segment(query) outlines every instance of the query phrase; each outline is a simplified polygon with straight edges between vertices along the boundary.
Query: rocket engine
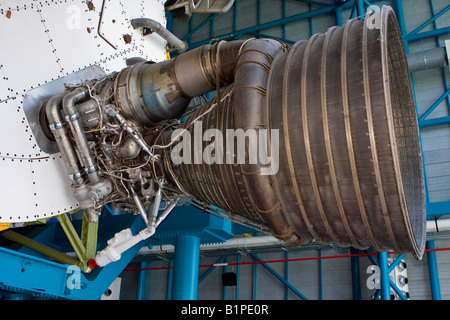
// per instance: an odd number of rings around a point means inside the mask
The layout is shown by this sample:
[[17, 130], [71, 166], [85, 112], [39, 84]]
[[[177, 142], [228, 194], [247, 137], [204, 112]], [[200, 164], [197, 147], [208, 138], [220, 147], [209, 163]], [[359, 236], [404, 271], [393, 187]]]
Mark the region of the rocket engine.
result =
[[[75, 197], [92, 221], [96, 221], [102, 205], [108, 204], [141, 215], [148, 227], [138, 235], [118, 234], [108, 247], [97, 255], [95, 264], [102, 266], [135, 243], [152, 235], [158, 225], [181, 199], [190, 199], [223, 209], [230, 214], [267, 225], [275, 236], [290, 246], [298, 246], [311, 241], [363, 248], [373, 247], [379, 251], [393, 249], [398, 252], [411, 252], [419, 258], [423, 255], [425, 240], [425, 204], [421, 152], [416, 115], [407, 62], [394, 11], [384, 6], [381, 13], [373, 13], [364, 20], [351, 20], [342, 28], [334, 27], [305, 41], [300, 41], [291, 47], [285, 43], [271, 39], [219, 42], [182, 53], [173, 59], [157, 63], [141, 61], [116, 73], [67, 87], [65, 92], [49, 99], [41, 108], [41, 128], [45, 136], [56, 144], [63, 158]], [[202, 96], [211, 91], [217, 92], [215, 98], [205, 102]], [[166, 210], [158, 215], [160, 201], [168, 202]], [[194, 98], [202, 103], [192, 104]]]

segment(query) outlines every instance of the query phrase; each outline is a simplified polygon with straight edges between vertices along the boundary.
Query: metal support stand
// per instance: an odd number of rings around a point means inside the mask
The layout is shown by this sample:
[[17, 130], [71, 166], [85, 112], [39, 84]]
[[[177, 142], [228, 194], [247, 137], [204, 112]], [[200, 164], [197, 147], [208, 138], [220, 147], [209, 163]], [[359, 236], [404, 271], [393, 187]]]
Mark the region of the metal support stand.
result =
[[364, 19], [365, 11], [364, 5], [364, 1], [362, 0], [356, 0], [357, 14], [360, 20]]
[[200, 243], [200, 238], [196, 236], [184, 235], [176, 237], [175, 245], [174, 268], [173, 278], [172, 295], [172, 300], [197, 300], [199, 263]]
[[[361, 300], [361, 291], [360, 280], [361, 282], [360, 275], [360, 270], [359, 257], [357, 256], [352, 256], [351, 259], [352, 284], [353, 300]], [[359, 253], [358, 249], [351, 248], [351, 254], [355, 254]]]
[[379, 252], [378, 255], [380, 271], [381, 296], [381, 300], [390, 300], [390, 297], [389, 268], [387, 256], [387, 252]]
[[[433, 301], [434, 300], [441, 300], [441, 296], [439, 280], [438, 269], [437, 265], [436, 252], [434, 251], [428, 251], [427, 254], [429, 272], [431, 291]], [[430, 240], [426, 242], [426, 249], [435, 249], [435, 242], [434, 240]]]

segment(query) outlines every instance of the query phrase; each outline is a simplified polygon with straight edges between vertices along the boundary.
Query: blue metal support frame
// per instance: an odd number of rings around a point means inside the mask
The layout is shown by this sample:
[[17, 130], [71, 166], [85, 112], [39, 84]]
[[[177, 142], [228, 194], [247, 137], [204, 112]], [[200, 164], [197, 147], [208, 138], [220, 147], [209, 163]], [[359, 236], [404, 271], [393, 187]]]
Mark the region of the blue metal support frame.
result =
[[[98, 267], [89, 273], [82, 273], [77, 267], [53, 262], [28, 248], [12, 248], [10, 243], [3, 241], [0, 250], [0, 291], [19, 292], [29, 296], [34, 296], [67, 299], [93, 300], [99, 299], [102, 295], [132, 260], [143, 246], [169, 244], [174, 244], [177, 236], [193, 236], [203, 243], [215, 243], [225, 241], [233, 236], [231, 229], [232, 225], [230, 221], [216, 215], [206, 213], [190, 205], [186, 205], [181, 208], [175, 208], [169, 217], [161, 223], [154, 237], [139, 243], [123, 253], [120, 260], [113, 262], [102, 268]], [[135, 235], [144, 228], [145, 224], [140, 216], [115, 212], [106, 205], [99, 219], [98, 240], [97, 250], [102, 250], [115, 233], [127, 228]], [[27, 236], [34, 240], [64, 252], [70, 252], [71, 248], [66, 236], [57, 222], [50, 222], [44, 225], [29, 226], [21, 231]], [[146, 271], [141, 271], [137, 295], [138, 300], [145, 297], [145, 291], [144, 287]], [[181, 282], [172, 281], [171, 276], [172, 270], [169, 270], [168, 288], [167, 297], [171, 296], [171, 281], [175, 287]], [[73, 220], [74, 227], [81, 227], [81, 220]], [[186, 220], [181, 222], [180, 215]]]
[[301, 2], [302, 2], [313, 5], [321, 6], [325, 7], [332, 6], [332, 4], [324, 2], [317, 1], [311, 0], [295, 0]]
[[[404, 43], [405, 50], [408, 55], [409, 51], [409, 42], [417, 41], [429, 38], [438, 37], [450, 33], [450, 27], [436, 29], [436, 19], [443, 15], [447, 11], [449, 10], [449, 6], [446, 7], [438, 13], [434, 15], [434, 9], [430, 0], [430, 6], [433, 16], [417, 28], [407, 35], [407, 33], [402, 0], [392, 0], [395, 9], [401, 32]], [[427, 119], [425, 118], [445, 99], [450, 102], [450, 89], [447, 88], [447, 91], [433, 103], [423, 115], [418, 115], [419, 121], [419, 129], [427, 128], [437, 126], [450, 124], [450, 116], [431, 119]], [[437, 202], [433, 203], [429, 202], [428, 188], [426, 176], [425, 161], [424, 163], [425, 186], [426, 190], [426, 209], [428, 218], [441, 216], [450, 214], [450, 201]], [[418, 32], [431, 23], [434, 23], [435, 30], [424, 32]], [[411, 79], [413, 88], [414, 90], [414, 78], [411, 73]], [[444, 84], [446, 87], [445, 75], [443, 72]]]
[[[317, 16], [329, 14], [335, 14], [336, 25], [343, 25], [342, 11], [346, 9], [352, 9], [351, 13], [349, 18], [353, 18], [356, 14], [360, 19], [364, 18], [366, 7], [372, 6], [371, 2], [377, 2], [382, 0], [373, 0], [370, 2], [366, 0], [352, 0], [347, 2], [337, 3], [328, 3], [310, 0], [298, 0], [298, 2], [302, 2], [308, 5], [309, 11], [289, 16], [286, 15], [286, 0], [282, 0], [282, 18], [280, 19], [264, 23], [261, 23], [261, 0], [257, 1], [256, 19], [258, 23], [254, 26], [238, 30], [237, 27], [238, 5], [238, 0], [236, 0], [233, 9], [233, 15], [232, 32], [214, 36], [214, 20], [218, 14], [212, 14], [206, 18], [193, 29], [193, 18], [190, 19], [188, 33], [181, 38], [189, 43], [189, 50], [208, 43], [213, 39], [239, 39], [242, 35], [247, 34], [254, 35], [258, 37], [269, 37], [278, 39], [290, 43], [296, 42], [286, 38], [286, 25], [290, 23], [307, 19], [309, 20], [310, 34], [312, 36], [314, 32], [312, 24], [312, 19]], [[211, 26], [209, 31], [210, 37], [209, 39], [192, 43], [191, 39], [193, 35], [208, 24]], [[264, 30], [282, 26], [282, 37], [276, 37], [267, 35], [262, 32]]]
[[378, 252], [378, 261], [372, 256], [368, 256], [369, 260], [375, 265], [380, 266], [380, 278], [381, 290], [377, 289], [374, 296], [374, 300], [382, 299], [383, 300], [390, 300], [390, 287], [394, 290], [400, 298], [402, 300], [408, 300], [405, 296], [395, 283], [390, 279], [389, 275], [399, 263], [406, 255], [399, 255], [389, 266], [387, 256], [387, 252]]
[[[319, 271], [318, 282], [319, 290], [318, 296], [319, 300], [323, 300], [323, 268], [322, 259], [318, 259], [318, 273]], [[321, 257], [322, 257], [322, 249], [318, 249], [318, 256]]]
[[392, 0], [401, 32], [402, 37], [406, 54], [410, 53], [409, 52], [409, 47], [407, 39], [406, 25], [405, 20], [403, 7], [402, 0]]
[[[284, 264], [284, 272], [285, 276], [284, 277], [286, 281], [289, 281], [289, 262], [287, 261]], [[289, 300], [289, 290], [287, 286], [285, 286], [285, 300]], [[285, 251], [284, 255], [284, 259], [286, 260], [290, 259], [289, 258], [289, 254], [288, 251]]]
[[384, 300], [390, 300], [390, 284], [389, 279], [390, 281], [387, 256], [387, 252], [379, 252], [378, 255], [380, 271], [381, 294], [381, 299]]
[[[419, 121], [419, 126], [422, 128], [431, 126], [433, 125], [426, 124], [425, 119], [436, 107], [450, 95], [450, 89], [449, 89], [444, 93], [443, 93], [433, 105], [425, 112], [420, 116]], [[430, 121], [437, 120], [435, 119], [431, 119]]]
[[[443, 67], [441, 68], [442, 72], [442, 76], [445, 90], [447, 90], [449, 87], [446, 78], [446, 67]], [[429, 4], [432, 15], [435, 16], [435, 12], [433, 2], [433, 0], [429, 0]], [[450, 96], [447, 96], [447, 103], [449, 114], [450, 112]], [[436, 19], [434, 19], [433, 24], [434, 29], [438, 29], [436, 21]], [[436, 37], [436, 42], [438, 47], [440, 45], [439, 41], [439, 37]], [[442, 10], [446, 10], [450, 9], [450, 5], [444, 9]], [[441, 12], [437, 13], [440, 14], [440, 13]]]
[[[251, 34], [258, 33], [263, 30], [285, 25], [300, 20], [312, 18], [319, 15], [331, 13], [335, 9], [335, 5], [328, 5], [321, 8], [298, 14], [291, 16], [285, 17], [277, 20], [264, 23], [251, 27], [238, 30], [233, 30], [233, 32], [227, 33], [220, 35], [214, 37], [217, 39], [221, 39], [238, 38], [245, 34]], [[189, 50], [209, 43], [210, 39], [202, 41], [189, 44]], [[192, 36], [192, 34], [189, 35]], [[185, 39], [185, 37], [182, 38]]]
[[239, 300], [239, 286], [240, 268], [240, 254], [237, 254], [236, 261], [237, 262], [236, 269], [236, 279], [235, 296], [235, 300]]
[[175, 246], [174, 267], [172, 291], [172, 300], [196, 300], [198, 291], [198, 278], [199, 264], [200, 242], [200, 237], [189, 235], [179, 235], [176, 239]]
[[[360, 268], [359, 257], [357, 256], [352, 256], [351, 258], [351, 262], [352, 284], [352, 294], [353, 300], [361, 300], [361, 289], [360, 280], [361, 282], [360, 273]], [[352, 254], [358, 254], [359, 250], [352, 248], [350, 250], [351, 255]]]
[[439, 278], [436, 253], [436, 252], [432, 250], [435, 249], [435, 241], [433, 240], [428, 240], [426, 243], [426, 249], [431, 249], [431, 250], [427, 252], [428, 267], [429, 271], [430, 283], [432, 298], [434, 300], [441, 300], [441, 296]]
[[433, 14], [433, 17], [429, 19], [420, 26], [408, 34], [408, 37], [414, 36], [415, 35], [424, 28], [428, 25], [433, 22], [435, 22], [435, 20], [444, 14], [449, 10], [450, 10], [450, 5], [447, 5], [445, 8], [438, 13], [437, 14]]
[[[272, 268], [267, 264], [262, 262], [263, 260], [259, 258], [256, 254], [250, 254], [256, 262], [257, 261], [262, 263], [258, 263], [265, 268], [268, 271], [275, 277], [285, 285], [294, 293], [300, 298], [303, 300], [308, 300], [306, 297], [291, 284], [287, 281]], [[257, 265], [256, 263], [255, 266]]]
[[167, 283], [166, 300], [171, 300], [172, 292], [173, 274], [173, 260], [172, 258], [169, 262], [169, 265]]
[[446, 27], [445, 27], [429, 31], [419, 33], [412, 35], [408, 35], [407, 37], [407, 41], [411, 42], [424, 40], [425, 39], [437, 37], [448, 34], [450, 33], [450, 26]]
[[252, 298], [253, 300], [257, 300], [257, 274], [258, 266], [259, 265], [255, 264], [253, 266], [253, 287]]
[[360, 20], [364, 19], [365, 11], [364, 5], [364, 1], [362, 0], [356, 0], [355, 3], [356, 3], [357, 15]]
[[194, 29], [190, 30], [188, 34], [184, 36], [181, 40], [185, 41], [190, 39], [195, 33], [201, 29], [206, 25], [217, 17], [218, 13], [214, 13], [216, 14], [212, 14], [196, 27]]
[[199, 284], [208, 277], [211, 273], [217, 266], [215, 265], [225, 261], [226, 257], [227, 256], [221, 256], [214, 264], [213, 266], [212, 266], [199, 277], [198, 282]]
[[[223, 285], [222, 286], [222, 300], [227, 300], [227, 286]], [[224, 265], [222, 269], [222, 274], [227, 272], [227, 265]], [[224, 263], [226, 264], [228, 260], [228, 256], [225, 256], [224, 259]]]
[[344, 26], [343, 25], [343, 9], [340, 7], [339, 7], [335, 9], [335, 13], [336, 25], [340, 27]]
[[[0, 247], [0, 289], [3, 290], [22, 293], [28, 296], [44, 298], [61, 299], [86, 300], [97, 300], [120, 274], [138, 252], [147, 243], [145, 241], [136, 245], [123, 253], [121, 259], [102, 268], [98, 268], [87, 274], [81, 272], [78, 268], [64, 264], [60, 264], [30, 253], [24, 253], [6, 248]], [[142, 219], [137, 216], [129, 215], [131, 216], [101, 217], [100, 223], [104, 222], [108, 225], [109, 231], [106, 240], [123, 228], [129, 227], [134, 233], [142, 229], [143, 225]], [[106, 245], [106, 241], [102, 245]]]
[[[148, 270], [140, 270], [138, 276], [137, 293], [137, 295], [136, 299], [139, 300], [145, 300], [146, 290], [146, 284], [147, 280]], [[140, 269], [144, 269], [148, 267], [147, 266], [148, 262], [144, 260], [140, 262]]]

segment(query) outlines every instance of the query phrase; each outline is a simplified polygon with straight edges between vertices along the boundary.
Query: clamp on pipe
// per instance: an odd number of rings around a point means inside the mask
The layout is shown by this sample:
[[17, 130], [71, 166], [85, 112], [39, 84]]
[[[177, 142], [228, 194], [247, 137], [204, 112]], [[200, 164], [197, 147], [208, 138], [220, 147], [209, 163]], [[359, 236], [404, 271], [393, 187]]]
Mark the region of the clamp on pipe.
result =
[[[89, 181], [87, 184], [81, 184], [73, 186], [75, 196], [80, 203], [80, 208], [87, 210], [91, 222], [97, 222], [98, 218], [98, 213], [95, 209], [95, 204], [112, 192], [112, 187], [111, 181], [101, 176], [99, 172], [97, 164], [90, 148], [88, 142], [85, 132], [81, 125], [76, 104], [88, 98], [88, 89], [78, 88], [66, 94], [65, 94], [62, 100], [62, 106], [66, 115], [65, 119], [69, 126], [77, 148], [80, 155], [81, 161], [84, 165], [84, 169], [87, 174]], [[66, 146], [62, 146], [63, 149], [72, 150], [74, 147], [69, 140]], [[82, 175], [77, 172], [73, 172], [71, 176], [75, 178]], [[73, 151], [70, 152], [75, 159], [76, 157]]]

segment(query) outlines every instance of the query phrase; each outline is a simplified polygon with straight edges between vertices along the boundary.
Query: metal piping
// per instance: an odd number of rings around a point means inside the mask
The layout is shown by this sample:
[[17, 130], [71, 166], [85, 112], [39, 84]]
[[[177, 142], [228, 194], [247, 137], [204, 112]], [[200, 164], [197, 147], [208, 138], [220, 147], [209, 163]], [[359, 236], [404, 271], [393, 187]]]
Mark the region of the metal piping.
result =
[[66, 94], [63, 99], [63, 106], [66, 116], [66, 121], [70, 127], [81, 157], [81, 160], [84, 165], [89, 178], [90, 182], [94, 184], [100, 182], [100, 178], [97, 165], [89, 147], [88, 141], [79, 120], [80, 116], [75, 106], [75, 104], [84, 100], [88, 97], [88, 89], [77, 88], [76, 89]]
[[131, 24], [134, 29], [142, 27], [143, 28], [148, 28], [155, 32], [168, 42], [172, 46], [180, 53], [186, 52], [187, 48], [187, 43], [181, 40], [174, 35], [164, 27], [158, 22], [152, 19], [146, 18], [137, 18], [131, 20]]
[[[93, 136], [99, 143], [111, 141], [110, 149], [105, 146], [104, 154], [109, 164], [132, 167], [143, 171], [132, 174], [137, 189], [125, 199], [144, 213], [138, 196], [147, 197], [144, 204], [148, 206], [151, 193], [144, 194], [148, 177], [152, 176], [152, 182], [163, 181], [176, 193], [186, 195], [247, 219], [267, 225], [275, 236], [289, 246], [298, 246], [313, 240], [325, 244], [331, 243], [363, 249], [373, 246], [379, 252], [393, 249], [399, 253], [410, 251], [421, 259], [425, 243], [425, 205], [422, 161], [417, 121], [406, 56], [394, 12], [390, 7], [382, 7], [378, 27], [364, 22], [375, 17], [366, 16], [366, 20], [352, 19], [343, 28], [333, 27], [325, 34], [317, 34], [307, 41], [299, 41], [291, 48], [286, 43], [271, 39], [224, 42], [203, 46], [162, 63], [139, 62], [110, 77], [114, 82], [114, 97], [106, 98], [106, 123], [119, 130], [101, 130]], [[62, 104], [90, 183], [74, 190], [82, 208], [92, 210], [112, 189], [111, 181], [100, 176], [95, 163], [103, 163], [102, 152], [94, 158], [79, 118], [78, 105], [88, 97], [88, 91], [81, 86], [64, 96]], [[114, 237], [106, 250], [100, 254], [98, 264], [103, 265], [120, 257], [120, 253], [136, 243], [151, 236], [166, 212], [158, 218], [159, 202], [163, 194], [160, 185], [145, 231], [136, 237], [126, 230]], [[174, 125], [189, 132], [194, 150], [182, 150], [195, 163], [170, 163], [172, 143], [151, 146], [156, 138], [165, 141]], [[201, 152], [207, 143], [204, 133], [215, 128], [221, 132], [221, 142], [234, 147], [221, 153], [216, 147], [214, 161], [206, 161]], [[116, 153], [111, 152], [116, 134], [129, 134], [136, 144], [128, 160]], [[190, 99], [213, 90], [217, 90], [217, 97], [189, 114], [187, 120], [180, 123], [172, 120], [182, 118]], [[150, 166], [142, 162], [137, 145], [149, 154], [158, 148], [158, 157], [150, 158]], [[140, 26], [148, 19], [135, 19], [132, 26]], [[126, 146], [126, 141], [119, 140], [114, 146]], [[110, 179], [125, 178], [110, 172]], [[244, 133], [244, 137], [235, 135], [237, 131]], [[260, 156], [266, 151], [266, 159]]]
[[159, 186], [155, 196], [154, 203], [153, 201], [152, 207], [149, 218], [149, 221], [150, 225], [155, 225], [156, 223], [157, 218], [161, 202], [162, 192], [162, 188], [163, 187]]
[[436, 220], [428, 220], [426, 223], [427, 228], [427, 232], [431, 232], [435, 233], [436, 232], [449, 231], [450, 229], [450, 219], [438, 219]]
[[140, 201], [139, 197], [136, 193], [135, 191], [129, 183], [129, 188], [131, 191], [133, 199], [138, 210], [142, 218], [146, 225], [148, 225], [149, 221], [148, 220], [147, 215], [141, 201]]
[[446, 48], [442, 47], [414, 53], [411, 53], [407, 55], [410, 72], [414, 72], [443, 67], [448, 64]]
[[233, 81], [237, 58], [243, 41], [226, 42], [222, 41], [214, 45], [207, 45], [187, 52], [173, 59], [159, 63], [139, 62], [121, 71], [118, 75], [115, 82], [115, 99], [121, 112], [126, 118], [134, 120], [146, 126], [154, 126], [160, 121], [177, 118], [181, 116], [192, 98], [207, 93]]
[[54, 136], [62, 157], [67, 169], [72, 184], [79, 185], [84, 185], [83, 174], [81, 170], [81, 166], [69, 136], [64, 119], [61, 113], [62, 103], [65, 93], [50, 98], [46, 105], [46, 114], [49, 124], [50, 129]]
[[66, 115], [65, 119], [69, 124], [71, 131], [80, 155], [80, 159], [83, 164], [89, 180], [88, 184], [79, 185], [74, 187], [74, 195], [80, 203], [80, 208], [87, 210], [91, 222], [97, 222], [99, 212], [96, 209], [97, 203], [106, 196], [111, 193], [112, 189], [111, 181], [101, 176], [99, 173], [97, 164], [88, 143], [86, 135], [80, 121], [80, 117], [76, 107], [76, 104], [84, 100], [88, 97], [88, 90], [84, 88], [79, 87], [65, 95], [62, 101], [63, 108]]

